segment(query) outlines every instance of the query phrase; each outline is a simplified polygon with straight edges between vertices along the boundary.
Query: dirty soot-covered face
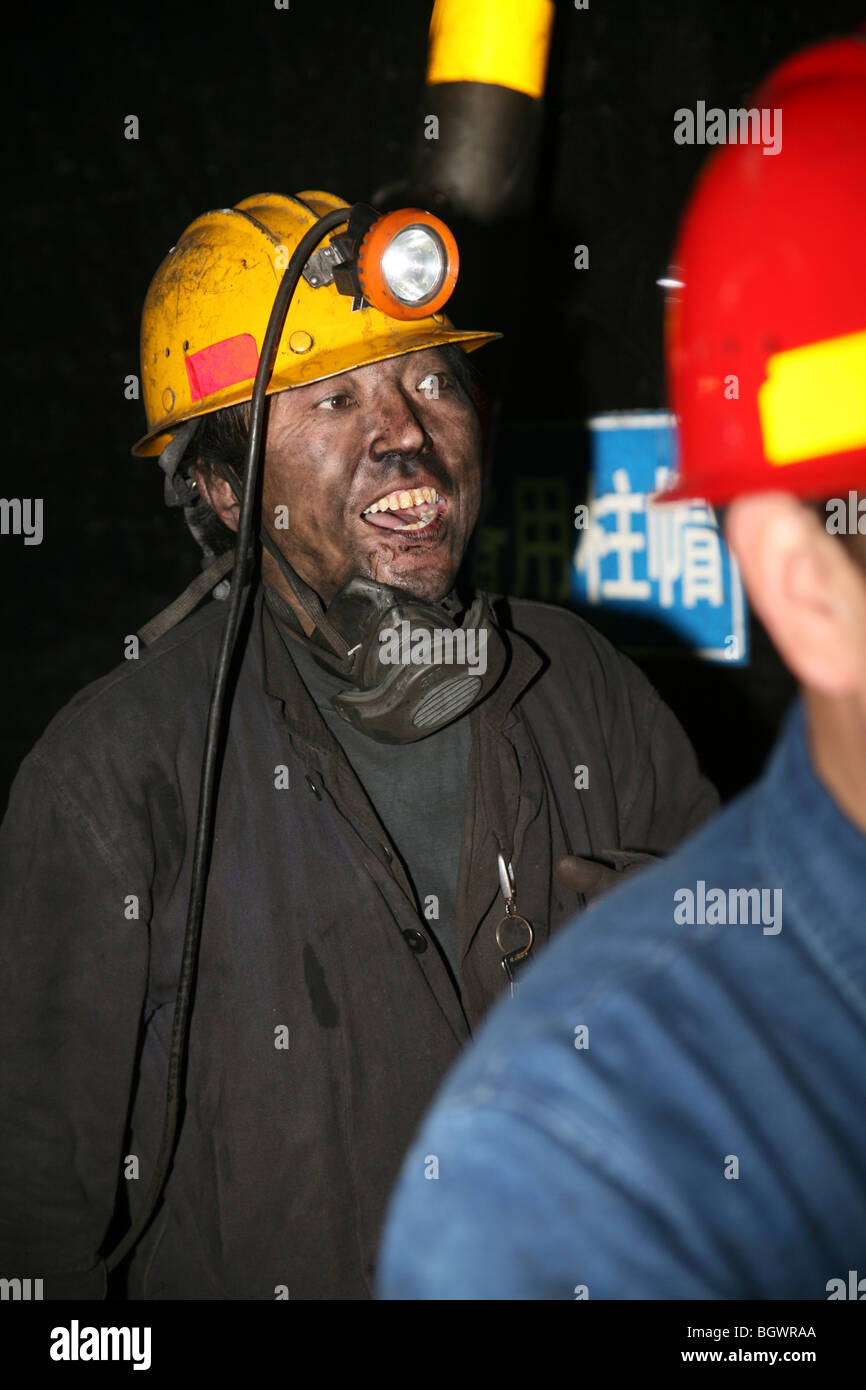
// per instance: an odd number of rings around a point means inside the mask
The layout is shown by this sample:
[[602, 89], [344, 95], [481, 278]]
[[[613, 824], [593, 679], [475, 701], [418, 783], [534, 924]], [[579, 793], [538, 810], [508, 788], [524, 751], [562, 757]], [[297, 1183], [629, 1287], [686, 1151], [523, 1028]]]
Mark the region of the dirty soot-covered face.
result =
[[[399, 587], [427, 601], [442, 598], [452, 585], [478, 515], [481, 489], [480, 428], [477, 413], [446, 353], [427, 348], [283, 392], [271, 398], [263, 489], [263, 517], [294, 568], [327, 604], [348, 579], [357, 575]], [[274, 517], [288, 517], [288, 526], [274, 528]]]

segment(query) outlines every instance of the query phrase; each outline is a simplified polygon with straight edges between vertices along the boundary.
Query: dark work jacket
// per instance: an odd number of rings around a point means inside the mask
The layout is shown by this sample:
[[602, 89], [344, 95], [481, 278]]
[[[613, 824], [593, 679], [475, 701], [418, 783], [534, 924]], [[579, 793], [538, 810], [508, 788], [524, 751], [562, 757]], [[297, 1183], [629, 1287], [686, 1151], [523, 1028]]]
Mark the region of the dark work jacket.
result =
[[[506, 807], [519, 910], [536, 929], [536, 954], [583, 902], [553, 879], [556, 858], [624, 848], [663, 854], [706, 819], [718, 803], [677, 720], [635, 667], [578, 617], [555, 607], [515, 600], [501, 608], [511, 661], [498, 689], [471, 713], [472, 738], [457, 896], [462, 1002], [436, 949], [417, 950], [428, 934], [393, 844], [302, 684], [259, 590], [254, 598], [227, 731], [192, 1020], [182, 1129], [162, 1204], [130, 1263], [128, 1293], [133, 1299], [364, 1299], [372, 1296], [375, 1254], [386, 1200], [421, 1115], [472, 1031], [507, 985], [494, 933], [503, 910], [490, 806]], [[106, 1292], [107, 1229], [124, 1190], [134, 1215], [144, 1200], [159, 1148], [174, 1002], [186, 920], [203, 741], [225, 606], [213, 602], [67, 704], [20, 767], [0, 837], [2, 1007], [0, 1015], [0, 1275], [43, 1278], [45, 1298], [101, 1298]]]

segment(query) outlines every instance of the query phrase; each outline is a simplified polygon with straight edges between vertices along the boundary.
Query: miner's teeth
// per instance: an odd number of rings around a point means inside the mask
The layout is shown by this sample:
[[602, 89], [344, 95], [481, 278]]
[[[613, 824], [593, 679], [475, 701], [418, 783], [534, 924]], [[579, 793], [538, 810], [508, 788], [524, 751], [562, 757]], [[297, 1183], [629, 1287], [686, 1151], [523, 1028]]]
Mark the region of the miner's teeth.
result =
[[435, 488], [425, 487], [408, 490], [395, 491], [381, 498], [365, 509], [364, 514], [394, 510], [404, 510], [412, 506], [418, 506], [424, 503], [432, 504], [439, 500], [439, 495]]

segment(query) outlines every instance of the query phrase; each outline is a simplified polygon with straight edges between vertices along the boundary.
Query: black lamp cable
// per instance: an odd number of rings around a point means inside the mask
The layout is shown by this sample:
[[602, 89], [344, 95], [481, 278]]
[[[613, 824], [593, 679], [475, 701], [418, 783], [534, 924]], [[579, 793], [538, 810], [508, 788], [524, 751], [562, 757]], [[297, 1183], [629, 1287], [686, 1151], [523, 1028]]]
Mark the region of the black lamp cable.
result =
[[253, 389], [231, 594], [213, 682], [204, 748], [188, 912], [177, 991], [168, 1066], [165, 1115], [161, 1144], [151, 1182], [142, 1206], [126, 1234], [105, 1261], [108, 1272], [116, 1268], [141, 1238], [151, 1221], [170, 1170], [178, 1136], [178, 1123], [187, 1056], [190, 1020], [212, 842], [221, 753], [221, 734], [228, 682], [253, 560], [250, 543], [253, 529], [266, 393], [288, 307], [307, 261], [320, 240], [335, 227], [349, 219], [351, 208], [341, 208], [324, 215], [306, 232], [293, 253], [280, 284], [268, 322]]

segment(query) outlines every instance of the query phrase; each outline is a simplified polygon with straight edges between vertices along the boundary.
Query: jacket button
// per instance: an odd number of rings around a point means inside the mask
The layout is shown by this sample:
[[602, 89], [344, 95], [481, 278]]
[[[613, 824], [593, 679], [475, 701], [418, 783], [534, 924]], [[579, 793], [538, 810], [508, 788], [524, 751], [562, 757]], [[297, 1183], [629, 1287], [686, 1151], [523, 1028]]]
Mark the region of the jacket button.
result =
[[417, 953], [421, 953], [427, 950], [428, 944], [426, 937], [420, 932], [414, 929], [407, 929], [402, 933], [410, 949]]

